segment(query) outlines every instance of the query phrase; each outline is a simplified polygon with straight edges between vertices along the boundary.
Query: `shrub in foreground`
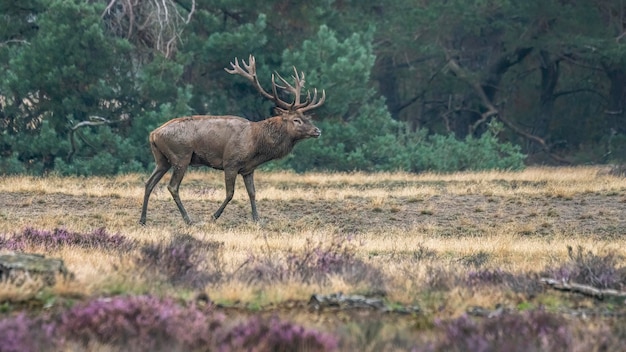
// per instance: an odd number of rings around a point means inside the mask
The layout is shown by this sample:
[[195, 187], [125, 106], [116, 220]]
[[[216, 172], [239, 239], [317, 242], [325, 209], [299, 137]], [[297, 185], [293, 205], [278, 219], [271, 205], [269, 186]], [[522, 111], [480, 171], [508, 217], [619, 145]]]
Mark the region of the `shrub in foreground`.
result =
[[603, 255], [595, 254], [590, 251], [585, 251], [580, 245], [575, 252], [571, 246], [567, 246], [569, 260], [559, 266], [546, 268], [543, 274], [557, 280], [570, 281], [591, 286], [602, 289], [624, 289], [624, 284], [626, 281], [626, 266], [623, 266], [623, 258], [614, 252], [610, 251]]
[[0, 237], [0, 249], [5, 249], [19, 251], [23, 251], [30, 247], [36, 247], [41, 248], [46, 251], [55, 250], [67, 246], [75, 246], [90, 249], [105, 249], [123, 251], [128, 251], [134, 248], [135, 243], [124, 236], [120, 234], [109, 234], [105, 228], [100, 228], [88, 233], [73, 232], [66, 229], [59, 228], [52, 230], [41, 230], [29, 227], [20, 232], [12, 235], [7, 238]]
[[7, 352], [24, 352], [37, 351], [41, 350], [45, 343], [41, 343], [41, 340], [46, 340], [45, 333], [34, 332], [35, 326], [35, 322], [24, 313], [21, 313], [13, 317], [0, 320], [0, 351]]
[[499, 269], [480, 269], [470, 271], [464, 279], [464, 284], [470, 287], [493, 286], [503, 286], [509, 288], [515, 292], [524, 293], [531, 295], [537, 294], [545, 289], [535, 274], [531, 273], [523, 274], [515, 274]]
[[214, 331], [220, 329], [223, 316], [216, 314], [209, 310], [203, 310], [193, 305], [189, 307], [182, 306], [170, 299], [162, 299], [150, 296], [121, 296], [108, 299], [98, 299], [82, 304], [77, 305], [65, 312], [53, 323], [55, 335], [70, 341], [78, 341], [85, 347], [93, 340], [103, 344], [122, 346], [131, 350], [151, 351], [156, 350], [164, 350], [172, 348], [197, 349], [211, 344]]
[[33, 318], [20, 314], [0, 320], [0, 351], [18, 351], [22, 352], [37, 351], [84, 350], [180, 351], [225, 351], [240, 350], [259, 351], [263, 350], [282, 351], [331, 351], [337, 349], [338, 341], [334, 336], [278, 319], [253, 317], [233, 326], [226, 324], [224, 315], [215, 311], [210, 304], [204, 307], [193, 304], [186, 306], [177, 303], [173, 300], [147, 296], [119, 296], [111, 298], [102, 298], [78, 304], [61, 313]]
[[221, 344], [220, 349], [222, 351], [244, 350], [245, 351], [275, 351], [279, 352], [298, 351], [329, 351], [337, 349], [338, 341], [335, 337], [329, 334], [313, 330], [309, 330], [299, 325], [294, 324], [290, 322], [282, 321], [275, 317], [265, 320], [257, 317], [253, 317], [247, 321], [235, 327], [228, 332]]
[[618, 340], [613, 342], [609, 332], [604, 329], [590, 330], [586, 327], [577, 325], [563, 316], [550, 313], [543, 310], [537, 310], [518, 313], [504, 314], [497, 318], [481, 319], [474, 319], [466, 315], [449, 321], [437, 321], [436, 326], [443, 332], [443, 336], [432, 346], [426, 350], [439, 351], [472, 351], [476, 352], [501, 351], [518, 352], [535, 351], [567, 351], [578, 350], [582, 351], [601, 350], [611, 350], [611, 344], [618, 346]]
[[207, 242], [198, 240], [187, 234], [175, 234], [169, 242], [149, 244], [142, 247], [140, 256], [136, 260], [139, 266], [153, 273], [160, 275], [165, 275], [172, 284], [193, 287], [203, 287], [210, 282], [218, 282], [223, 276], [224, 264], [222, 259], [223, 247], [223, 242]]
[[356, 246], [348, 237], [337, 237], [327, 243], [320, 242], [315, 245], [309, 238], [302, 250], [293, 250], [283, 253], [276, 253], [269, 250], [259, 255], [252, 255], [239, 272], [239, 278], [246, 282], [271, 283], [276, 281], [283, 282], [291, 280], [306, 283], [323, 283], [332, 275], [340, 276], [347, 282], [353, 284], [366, 283], [379, 288], [384, 286], [384, 277], [380, 270], [356, 257]]

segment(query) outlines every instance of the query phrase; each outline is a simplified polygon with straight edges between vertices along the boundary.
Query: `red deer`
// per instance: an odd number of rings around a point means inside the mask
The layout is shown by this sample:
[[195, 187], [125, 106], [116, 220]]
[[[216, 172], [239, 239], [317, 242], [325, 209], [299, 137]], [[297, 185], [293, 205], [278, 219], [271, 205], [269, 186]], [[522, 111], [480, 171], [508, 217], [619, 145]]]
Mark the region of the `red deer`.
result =
[[[195, 116], [176, 118], [165, 123], [150, 134], [150, 145], [156, 164], [154, 171], [146, 182], [140, 224], [145, 224], [149, 197], [153, 189], [169, 169], [174, 168], [168, 188], [185, 222], [190, 225], [191, 221], [179, 197], [179, 187], [188, 166], [203, 165], [225, 171], [226, 198], [213, 216], [217, 220], [233, 197], [237, 173], [242, 175], [250, 201], [253, 221], [259, 220], [255, 202], [254, 171], [260, 165], [268, 161], [281, 158], [289, 154], [297, 142], [311, 137], [316, 138], [320, 136], [321, 132], [304, 113], [322, 105], [325, 100], [325, 90], [319, 98], [315, 88], [312, 99], [308, 90], [305, 102], [301, 102], [301, 92], [305, 82], [303, 73], [299, 73], [294, 66], [294, 86], [276, 73], [281, 84], [276, 83], [272, 74], [272, 94], [262, 88], [257, 77], [254, 57], [250, 55], [247, 65], [243, 59], [243, 70], [236, 57], [231, 69], [225, 69], [228, 73], [240, 75], [251, 81], [261, 95], [275, 103], [277, 115], [258, 122], [253, 122], [238, 116]], [[289, 103], [279, 98], [278, 89], [294, 95], [294, 101]]]

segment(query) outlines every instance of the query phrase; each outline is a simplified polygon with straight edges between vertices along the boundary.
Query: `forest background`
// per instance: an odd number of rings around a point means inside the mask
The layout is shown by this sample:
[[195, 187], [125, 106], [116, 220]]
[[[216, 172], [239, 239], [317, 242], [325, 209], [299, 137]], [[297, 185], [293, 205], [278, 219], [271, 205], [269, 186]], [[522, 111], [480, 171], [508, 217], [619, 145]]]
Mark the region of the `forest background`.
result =
[[622, 163], [626, 158], [626, 1], [620, 0], [516, 0], [393, 0], [385, 1], [355, 0], [265, 1], [217, 0], [1, 0], [0, 11], [0, 173], [103, 175], [152, 170], [153, 163], [148, 144], [149, 132], [171, 118], [193, 114], [238, 115], [256, 121], [270, 116], [272, 108], [247, 81], [223, 71], [235, 57], [246, 60], [251, 53], [256, 57], [259, 79], [267, 88], [273, 71], [288, 77], [294, 66], [306, 74], [307, 88], [326, 89], [327, 101], [313, 116], [323, 133], [321, 139], [302, 142], [287, 159], [271, 163], [267, 168], [346, 171], [359, 170], [449, 171], [485, 169], [519, 169], [529, 164], [571, 164]]

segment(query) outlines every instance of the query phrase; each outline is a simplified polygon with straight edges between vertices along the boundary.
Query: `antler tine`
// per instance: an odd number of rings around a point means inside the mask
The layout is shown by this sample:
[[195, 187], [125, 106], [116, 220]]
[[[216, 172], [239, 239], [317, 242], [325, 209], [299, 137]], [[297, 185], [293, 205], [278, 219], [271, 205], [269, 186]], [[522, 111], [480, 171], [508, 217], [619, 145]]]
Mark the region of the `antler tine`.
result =
[[243, 63], [246, 70], [242, 69], [240, 65], [237, 57], [235, 57], [234, 64], [231, 60], [230, 64], [232, 68], [233, 69], [224, 68], [226, 72], [230, 73], [231, 74], [238, 74], [250, 80], [253, 80], [253, 75], [248, 72], [250, 72], [250, 68], [249, 66], [245, 64], [245, 60], [242, 60]]
[[322, 90], [322, 95], [316, 103], [317, 95], [317, 89], [314, 89], [314, 94], [312, 99], [310, 103], [299, 109], [301, 112], [305, 112], [312, 109], [316, 108], [322, 105], [325, 101], [326, 96], [325, 94], [325, 90]]
[[295, 97], [294, 102], [290, 104], [288, 104], [288, 109], [292, 111], [296, 108], [293, 108], [299, 105], [299, 100], [300, 94], [299, 89], [293, 86], [284, 78], [277, 72], [275, 72], [275, 76], [281, 81], [283, 85], [274, 84], [276, 85], [274, 86], [280, 88], [283, 90], [293, 93]]
[[[307, 90], [307, 94], [305, 102], [302, 104], [305, 106], [309, 104], [310, 104], [311, 100], [311, 95], [309, 90]], [[314, 97], [315, 99], [315, 94]]]
[[276, 84], [275, 81], [275, 76], [276, 75], [272, 74], [272, 79], [271, 77], [272, 85], [272, 89], [274, 97], [278, 97], [277, 87], [283, 89], [285, 88], [281, 86]]
[[303, 72], [299, 73], [294, 65], [293, 69], [294, 71], [294, 75], [291, 76], [294, 80], [297, 87], [304, 88], [305, 76]]
[[273, 86], [284, 90], [287, 90], [288, 88], [282, 85], [278, 84], [276, 84], [275, 79], [276, 76], [278, 76], [280, 80], [282, 80], [288, 87], [289, 85], [289, 83], [285, 81], [284, 80], [277, 72], [276, 72], [272, 74], [272, 82]]
[[226, 72], [233, 74], [237, 74], [242, 76], [249, 80], [253, 83], [255, 87], [264, 97], [273, 101], [278, 105], [283, 106], [289, 106], [290, 105], [281, 101], [276, 94], [272, 95], [266, 92], [261, 86], [256, 73], [256, 63], [255, 59], [253, 55], [249, 55], [249, 59], [247, 64], [242, 58], [242, 61], [244, 68], [241, 67], [237, 57], [235, 57], [235, 63], [230, 62], [232, 69], [225, 68]]
[[230, 64], [232, 68], [233, 69], [224, 68], [226, 72], [233, 74], [237, 73], [237, 69], [235, 68], [239, 67], [238, 59], [239, 58], [235, 57], [235, 62], [234, 64], [231, 60]]
[[313, 99], [311, 99], [310, 91], [307, 91], [307, 101], [306, 99], [307, 105], [308, 105], [313, 102], [314, 103], [317, 98], [317, 89], [315, 88], [314, 90]]
[[296, 87], [295, 86], [296, 94], [294, 101], [294, 106], [299, 106], [301, 105], [300, 100], [301, 95], [301, 91], [304, 87], [305, 83], [305, 76], [303, 72], [301, 72], [301, 78], [295, 66], [293, 66], [294, 72], [294, 76], [293, 76]]
[[285, 86], [279, 86], [279, 88], [286, 90], [294, 94], [294, 100], [290, 107], [291, 110], [295, 110], [307, 105], [308, 101], [304, 103], [300, 103], [301, 97], [301, 91], [305, 84], [305, 77], [304, 73], [298, 73], [297, 69], [294, 66], [294, 75], [291, 75], [294, 81], [294, 85], [291, 84], [285, 79], [276, 71], [276, 75], [279, 79]]
[[249, 56], [249, 60], [247, 65], [245, 62], [246, 61], [242, 59], [242, 64], [243, 62], [244, 67], [251, 75], [256, 76], [256, 64], [254, 56], [250, 55]]
[[292, 85], [277, 72], [274, 73], [274, 75], [286, 86], [282, 86], [278, 85], [279, 88], [291, 91], [294, 91], [295, 89]]
[[[230, 64], [232, 68], [232, 69], [225, 68], [225, 71], [232, 74], [239, 74], [249, 79], [251, 79], [253, 74], [254, 74], [254, 67], [252, 67], [252, 71], [250, 65], [246, 64], [244, 59], [242, 59], [242, 62], [244, 66], [245, 70], [241, 68], [237, 57], [235, 57], [234, 64], [231, 60]], [[254, 58], [252, 57], [251, 56], [252, 60], [252, 65], [254, 65]]]

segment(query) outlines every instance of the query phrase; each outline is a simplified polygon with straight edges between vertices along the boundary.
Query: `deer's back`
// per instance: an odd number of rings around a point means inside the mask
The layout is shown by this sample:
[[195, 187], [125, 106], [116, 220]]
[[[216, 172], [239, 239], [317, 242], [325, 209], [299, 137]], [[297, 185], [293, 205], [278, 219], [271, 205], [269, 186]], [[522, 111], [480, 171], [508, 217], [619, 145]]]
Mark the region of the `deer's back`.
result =
[[192, 116], [177, 118], [169, 121], [153, 131], [150, 136], [151, 141], [172, 163], [174, 159], [188, 160], [192, 158], [191, 164], [204, 164], [222, 170], [224, 158], [232, 158], [232, 154], [242, 153], [246, 148], [246, 141], [250, 141], [251, 122], [243, 118], [234, 116]]

